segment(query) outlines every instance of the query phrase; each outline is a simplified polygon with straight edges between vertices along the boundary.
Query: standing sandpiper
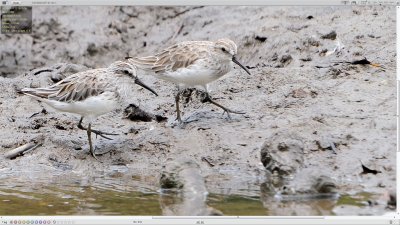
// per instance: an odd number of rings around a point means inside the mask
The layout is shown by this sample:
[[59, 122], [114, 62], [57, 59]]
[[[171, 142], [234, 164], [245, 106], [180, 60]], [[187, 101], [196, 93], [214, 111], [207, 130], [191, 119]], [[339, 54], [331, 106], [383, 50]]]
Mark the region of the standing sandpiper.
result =
[[153, 56], [144, 57], [128, 58], [128, 62], [143, 70], [151, 72], [158, 78], [175, 83], [178, 87], [178, 91], [175, 97], [177, 120], [182, 123], [179, 107], [179, 96], [182, 89], [189, 87], [200, 86], [206, 91], [206, 96], [205, 101], [213, 104], [223, 109], [229, 115], [229, 113], [244, 114], [227, 108], [212, 100], [208, 92], [208, 83], [217, 80], [230, 71], [233, 67], [234, 62], [250, 74], [249, 70], [236, 60], [237, 48], [236, 44], [231, 39], [220, 39], [216, 41], [192, 41], [182, 42], [167, 48]]
[[[97, 130], [91, 129], [91, 123], [99, 116], [110, 112], [119, 107], [122, 99], [128, 93], [132, 83], [137, 84], [147, 89], [157, 95], [157, 93], [139, 80], [136, 75], [136, 67], [125, 62], [118, 61], [111, 64], [108, 68], [94, 69], [74, 74], [66, 78], [51, 86], [43, 88], [23, 88], [21, 92], [45, 103], [57, 110], [67, 112], [78, 114], [81, 116], [78, 126], [79, 129], [86, 130], [89, 143], [89, 149], [92, 156], [97, 159], [92, 145], [91, 132], [104, 138], [111, 139], [104, 135], [115, 135], [117, 134], [108, 133]], [[83, 118], [88, 119], [88, 128], [83, 127], [82, 122]]]

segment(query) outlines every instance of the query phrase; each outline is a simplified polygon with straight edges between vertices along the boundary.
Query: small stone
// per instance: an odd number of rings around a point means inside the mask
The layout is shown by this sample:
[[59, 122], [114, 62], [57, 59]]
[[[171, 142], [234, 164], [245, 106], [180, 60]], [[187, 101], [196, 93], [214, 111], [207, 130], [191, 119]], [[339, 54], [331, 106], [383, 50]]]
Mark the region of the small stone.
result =
[[327, 176], [319, 176], [315, 181], [313, 185], [313, 188], [319, 193], [333, 193], [337, 192], [337, 188], [335, 183], [333, 179]]
[[293, 137], [285, 133], [277, 133], [262, 145], [260, 153], [261, 153], [261, 161], [265, 168], [273, 174], [275, 173], [280, 176], [288, 176], [292, 174], [302, 165], [304, 152], [304, 148], [302, 143], [297, 140], [297, 137]]
[[258, 34], [255, 38], [257, 41], [264, 42], [267, 40], [267, 37], [262, 36], [258, 36]]
[[309, 94], [308, 92], [303, 89], [300, 88], [300, 89], [293, 90], [291, 94], [292, 97], [295, 98], [306, 98]]
[[310, 56], [306, 56], [308, 57], [300, 58], [301, 61], [306, 62], [312, 61], [312, 58]]
[[311, 46], [318, 47], [321, 45], [320, 42], [313, 37], [309, 37], [305, 43], [303, 44]]
[[124, 118], [130, 119], [132, 121], [136, 121], [149, 122], [153, 120], [153, 119], [156, 120], [154, 115], [151, 114], [144, 111], [134, 104], [130, 104], [124, 111]]
[[326, 39], [335, 40], [337, 36], [337, 35], [336, 31], [332, 31], [329, 33], [321, 36], [322, 39]]
[[283, 55], [279, 61], [280, 63], [277, 65], [276, 66], [277, 68], [281, 68], [285, 67], [291, 63], [293, 59], [291, 55]]

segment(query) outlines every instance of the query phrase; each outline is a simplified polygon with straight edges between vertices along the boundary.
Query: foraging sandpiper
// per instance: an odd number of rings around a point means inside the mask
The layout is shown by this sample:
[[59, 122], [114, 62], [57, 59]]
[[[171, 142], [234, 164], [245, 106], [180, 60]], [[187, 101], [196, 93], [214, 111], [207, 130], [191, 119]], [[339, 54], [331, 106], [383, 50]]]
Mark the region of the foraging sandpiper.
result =
[[[104, 138], [111, 139], [104, 135], [117, 135], [92, 129], [90, 124], [99, 116], [108, 113], [119, 107], [122, 99], [130, 90], [132, 83], [138, 84], [157, 95], [157, 93], [139, 80], [136, 75], [136, 67], [126, 62], [118, 61], [112, 64], [107, 68], [95, 69], [89, 70], [71, 75], [55, 84], [48, 87], [40, 88], [25, 88], [21, 90], [22, 93], [30, 96], [47, 104], [55, 109], [60, 111], [78, 114], [81, 116], [78, 126], [79, 129], [86, 130], [89, 143], [89, 149], [92, 156], [97, 159], [92, 145], [91, 132]], [[88, 128], [83, 127], [82, 123], [84, 117], [88, 122]]]
[[178, 86], [178, 91], [175, 97], [177, 120], [182, 123], [179, 107], [179, 96], [182, 89], [189, 87], [200, 86], [206, 91], [206, 97], [203, 101], [211, 103], [221, 108], [229, 115], [229, 113], [243, 114], [243, 112], [238, 112], [227, 108], [212, 100], [208, 92], [208, 83], [216, 80], [231, 71], [234, 62], [250, 74], [249, 70], [236, 60], [237, 48], [236, 44], [231, 39], [220, 39], [216, 41], [192, 41], [182, 42], [175, 45], [171, 46], [152, 56], [143, 57], [127, 58], [127, 62], [132, 64], [145, 71], [152, 72], [157, 78], [169, 81], [174, 83]]

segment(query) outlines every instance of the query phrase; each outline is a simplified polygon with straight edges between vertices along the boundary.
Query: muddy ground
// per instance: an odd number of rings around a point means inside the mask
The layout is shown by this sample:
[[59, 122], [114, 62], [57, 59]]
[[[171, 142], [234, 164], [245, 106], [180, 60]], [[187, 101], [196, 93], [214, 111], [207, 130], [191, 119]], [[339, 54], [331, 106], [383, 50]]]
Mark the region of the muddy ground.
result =
[[[388, 204], [389, 194], [396, 186], [396, 157], [395, 12], [395, 7], [370, 6], [360, 7], [34, 7], [33, 12], [33, 35], [0, 35], [0, 89], [1, 155], [36, 138], [42, 145], [20, 157], [0, 160], [0, 194], [3, 200], [0, 214], [17, 214], [22, 211], [10, 210], [8, 196], [16, 195], [26, 200], [31, 199], [20, 193], [45, 193], [53, 187], [60, 189], [76, 186], [91, 187], [105, 187], [123, 192], [134, 191], [156, 193], [160, 191], [160, 178], [169, 172], [179, 174], [177, 179], [201, 192], [225, 196], [239, 196], [258, 200], [264, 209], [260, 215], [379, 215], [391, 210]], [[179, 127], [175, 122], [174, 85], [142, 74], [141, 78], [161, 95], [157, 98], [146, 91], [133, 86], [131, 99], [120, 110], [100, 117], [92, 127], [119, 134], [112, 141], [96, 138], [97, 152], [106, 152], [98, 161], [89, 156], [86, 133], [76, 128], [79, 116], [59, 112], [29, 97], [18, 95], [16, 88], [50, 85], [57, 78], [89, 68], [104, 67], [127, 56], [148, 55], [177, 42], [189, 40], [214, 40], [225, 37], [234, 40], [238, 46], [238, 59], [251, 70], [252, 76], [237, 68], [211, 85], [211, 95], [220, 103], [230, 108], [246, 112], [245, 116], [232, 114], [230, 119], [214, 106], [201, 103], [195, 91], [183, 109], [185, 124]], [[184, 189], [182, 204], [161, 197], [159, 215], [228, 215], [227, 211], [216, 203], [210, 207], [202, 203], [207, 199]], [[124, 107], [134, 103], [147, 112], [168, 118], [162, 121], [138, 122], [124, 118]], [[326, 192], [335, 194], [327, 197], [315, 185], [316, 180], [324, 176], [334, 189]], [[79, 209], [68, 214], [105, 214], [105, 211]], [[193, 195], [198, 209], [188, 209], [187, 196]], [[43, 210], [36, 214], [58, 214], [57, 211]], [[118, 214], [147, 214], [141, 211], [122, 212]], [[364, 174], [361, 163], [372, 170]], [[59, 63], [76, 64], [69, 67]], [[44, 68], [52, 71], [39, 73]]]

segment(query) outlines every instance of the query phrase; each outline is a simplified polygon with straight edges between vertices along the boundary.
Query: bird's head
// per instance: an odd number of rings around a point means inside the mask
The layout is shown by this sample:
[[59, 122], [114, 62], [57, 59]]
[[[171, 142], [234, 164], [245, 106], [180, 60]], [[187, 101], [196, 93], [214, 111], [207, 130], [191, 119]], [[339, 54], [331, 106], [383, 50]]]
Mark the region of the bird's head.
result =
[[215, 42], [215, 46], [217, 54], [224, 59], [228, 61], [232, 61], [238, 65], [243, 69], [250, 75], [250, 73], [247, 68], [242, 65], [236, 58], [237, 50], [237, 46], [232, 40], [225, 38], [224, 39], [220, 39]]

